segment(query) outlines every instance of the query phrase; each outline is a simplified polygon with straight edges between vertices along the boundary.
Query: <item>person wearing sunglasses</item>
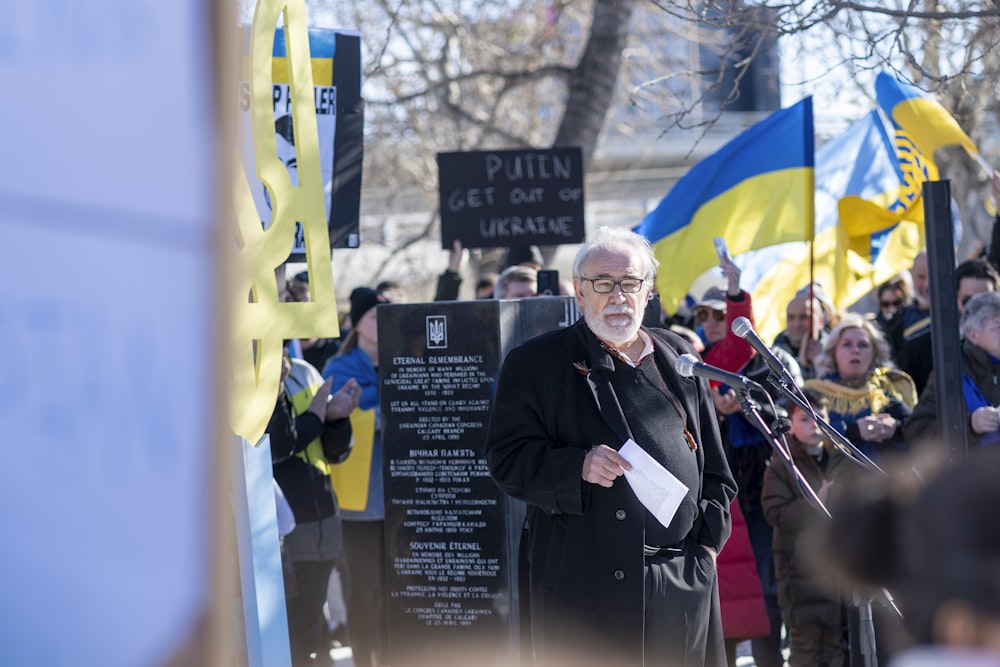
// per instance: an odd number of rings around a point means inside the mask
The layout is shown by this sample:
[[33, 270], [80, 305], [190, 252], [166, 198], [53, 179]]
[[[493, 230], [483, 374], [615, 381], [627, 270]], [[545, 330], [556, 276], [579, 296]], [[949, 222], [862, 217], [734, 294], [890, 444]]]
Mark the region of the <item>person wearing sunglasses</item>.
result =
[[720, 261], [720, 267], [727, 282], [726, 292], [716, 286], [710, 287], [692, 309], [696, 324], [705, 340], [705, 351], [703, 355], [705, 362], [728, 371], [737, 372], [749, 362], [754, 353], [752, 347], [744, 340], [731, 332], [732, 322], [739, 317], [746, 317], [753, 323], [753, 314], [750, 294], [740, 288], [741, 271], [730, 258]]
[[[893, 342], [890, 335], [895, 324], [894, 320], [910, 305], [913, 299], [911, 286], [908, 277], [904, 274], [900, 274], [881, 284], [877, 289], [878, 310], [875, 318], [876, 322], [886, 335], [891, 346]], [[894, 348], [893, 355], [897, 354]]]
[[[759, 667], [780, 667], [783, 663], [781, 652], [781, 611], [778, 603], [771, 548], [772, 532], [762, 513], [760, 495], [764, 471], [771, 456], [771, 447], [743, 416], [733, 390], [713, 382], [712, 397], [718, 414], [726, 457], [741, 493], [736, 503], [742, 515], [753, 555], [754, 567], [759, 580], [765, 615], [762, 626], [767, 632], [750, 640], [755, 663]], [[763, 383], [768, 371], [766, 363], [757, 355], [746, 341], [732, 333], [732, 322], [740, 315], [754, 321], [751, 296], [740, 288], [741, 270], [728, 258], [719, 263], [727, 283], [727, 291], [712, 286], [693, 308], [693, 313], [706, 341], [706, 350], [702, 353], [706, 363], [731, 372], [737, 372]], [[739, 592], [730, 587], [731, 576], [720, 577], [720, 594], [725, 627], [730, 627], [740, 616]], [[787, 356], [785, 363], [796, 377], [800, 372], [794, 360]], [[736, 638], [726, 636], [727, 652], [733, 657]], [[737, 565], [724, 558], [719, 567], [724, 572]]]
[[705, 345], [709, 346], [721, 340], [726, 334], [725, 328], [727, 309], [726, 296], [724, 290], [717, 286], [713, 286], [707, 290], [693, 308], [692, 313], [695, 327], [700, 330]]
[[[742, 316], [754, 321], [750, 295], [740, 288], [741, 271], [729, 257], [720, 261], [720, 267], [727, 282], [726, 292], [717, 286], [710, 287], [693, 307], [692, 312], [699, 333], [706, 343], [702, 355], [706, 363], [731, 372], [738, 372], [754, 357], [754, 350], [745, 340], [732, 333], [732, 322]], [[740, 409], [734, 395], [728, 391], [719, 391], [719, 383], [712, 380], [713, 397], [717, 411], [722, 416], [734, 413]]]
[[910, 284], [901, 276], [897, 276], [879, 286], [878, 291], [879, 310], [882, 317], [887, 320], [891, 318], [909, 304], [912, 299]]

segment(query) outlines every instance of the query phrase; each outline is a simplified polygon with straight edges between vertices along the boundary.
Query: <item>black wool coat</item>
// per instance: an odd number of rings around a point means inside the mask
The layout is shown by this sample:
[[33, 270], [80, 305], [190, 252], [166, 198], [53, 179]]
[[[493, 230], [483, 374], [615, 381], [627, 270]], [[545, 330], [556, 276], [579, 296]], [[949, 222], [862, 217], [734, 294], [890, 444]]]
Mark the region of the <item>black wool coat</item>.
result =
[[[582, 320], [570, 327], [538, 336], [511, 351], [502, 365], [486, 443], [486, 458], [495, 482], [508, 494], [527, 503], [527, 551], [532, 635], [537, 659], [549, 664], [541, 647], [570, 642], [583, 654], [589, 647], [615, 655], [614, 664], [642, 665], [644, 602], [644, 523], [646, 511], [636, 498], [624, 476], [618, 478], [610, 489], [586, 482], [581, 477], [585, 453], [600, 443], [618, 449], [629, 436], [622, 410], [609, 385], [614, 362]], [[696, 459], [702, 485], [689, 491], [699, 510], [687, 540], [720, 551], [731, 532], [729, 505], [737, 490], [725, 457], [708, 384], [704, 379], [682, 377], [673, 372], [674, 362], [681, 353], [697, 354], [689, 343], [667, 330], [645, 329], [652, 337], [657, 360], [671, 391], [686, 412], [686, 425], [698, 446], [694, 452], [685, 444], [683, 450]], [[663, 410], [675, 410], [665, 397]]]

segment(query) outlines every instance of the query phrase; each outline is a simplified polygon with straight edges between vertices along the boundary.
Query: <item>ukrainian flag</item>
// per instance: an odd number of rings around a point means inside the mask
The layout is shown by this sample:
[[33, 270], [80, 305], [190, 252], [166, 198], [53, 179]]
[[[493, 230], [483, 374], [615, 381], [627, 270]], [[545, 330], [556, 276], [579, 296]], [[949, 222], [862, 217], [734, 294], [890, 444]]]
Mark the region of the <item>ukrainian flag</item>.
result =
[[[334, 86], [333, 78], [334, 62], [336, 50], [336, 32], [326, 29], [310, 28], [308, 32], [309, 46], [314, 86]], [[284, 29], [280, 27], [275, 29], [275, 38], [273, 50], [273, 81], [277, 83], [289, 83], [291, 79], [289, 61], [287, 56]]]
[[807, 243], [795, 243], [762, 250], [734, 260], [743, 270], [743, 287], [752, 293], [757, 327], [762, 338], [769, 341], [785, 327], [785, 307], [798, 289], [808, 284], [811, 277], [821, 283], [837, 309], [845, 309], [878, 285], [908, 267], [923, 244], [921, 186], [927, 175], [922, 158], [892, 138], [880, 113], [875, 110], [856, 121], [842, 134], [819, 147], [816, 152], [816, 236], [811, 249]]
[[[333, 77], [337, 32], [330, 29], [308, 28], [309, 52], [314, 86], [334, 86]], [[288, 84], [291, 80], [291, 76], [284, 27], [276, 27], [272, 52], [272, 82]], [[242, 80], [248, 81], [251, 77], [249, 56], [250, 30], [248, 26], [243, 32], [243, 43]]]
[[941, 146], [950, 145], [961, 145], [971, 154], [979, 153], [977, 147], [952, 116], [942, 105], [915, 86], [902, 82], [887, 72], [880, 72], [876, 79], [876, 93], [879, 105], [892, 120], [896, 129], [905, 132], [912, 140], [917, 149], [929, 160], [933, 160], [934, 151]]
[[712, 155], [701, 161], [679, 180], [658, 205], [634, 230], [649, 240], [662, 266], [656, 281], [664, 311], [675, 313], [695, 277], [717, 263], [712, 236], [724, 237], [733, 255], [774, 244], [812, 238], [813, 232], [814, 153], [812, 99], [807, 97], [794, 106], [778, 111], [741, 134]]

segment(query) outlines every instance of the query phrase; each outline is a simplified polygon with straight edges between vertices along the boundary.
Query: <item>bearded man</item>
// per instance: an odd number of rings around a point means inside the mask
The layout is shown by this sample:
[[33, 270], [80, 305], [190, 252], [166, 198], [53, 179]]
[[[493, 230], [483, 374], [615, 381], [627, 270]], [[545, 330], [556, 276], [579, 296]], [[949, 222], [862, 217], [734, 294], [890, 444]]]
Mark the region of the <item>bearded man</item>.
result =
[[[680, 354], [698, 354], [686, 340], [666, 330], [640, 327], [652, 289], [657, 262], [647, 241], [629, 230], [603, 227], [595, 231], [581, 247], [573, 265], [575, 295], [585, 317], [570, 327], [536, 337], [511, 351], [502, 365], [486, 443], [486, 459], [495, 482], [509, 495], [527, 503], [526, 529], [522, 535], [530, 594], [530, 642], [536, 665], [725, 665], [715, 561], [730, 533], [729, 506], [737, 491], [724, 454], [709, 386], [704, 379], [681, 377], [673, 366]], [[617, 451], [630, 438], [688, 489], [665, 526], [640, 502], [624, 475], [634, 467]]]

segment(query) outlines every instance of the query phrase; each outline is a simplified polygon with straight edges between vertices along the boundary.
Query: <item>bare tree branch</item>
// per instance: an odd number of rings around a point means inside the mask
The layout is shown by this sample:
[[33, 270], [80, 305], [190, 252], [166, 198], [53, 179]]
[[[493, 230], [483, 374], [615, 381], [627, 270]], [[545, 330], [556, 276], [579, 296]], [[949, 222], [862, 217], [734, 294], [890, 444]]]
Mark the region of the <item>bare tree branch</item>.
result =
[[[911, 20], [930, 20], [934, 21], [978, 19], [994, 17], [1000, 17], [1000, 4], [997, 9], [916, 11], [909, 9], [897, 9], [881, 6], [869, 5], [848, 1], [834, 1], [829, 3], [838, 10], [845, 10], [863, 13], [879, 14], [895, 18]], [[997, 0], [993, 1], [997, 5]]]
[[[391, 273], [416, 251], [436, 233], [438, 218], [412, 206], [419, 196], [424, 203], [437, 191], [435, 154], [440, 151], [555, 145], [582, 145], [588, 166], [597, 146], [637, 144], [653, 153], [657, 137], [683, 138], [691, 148], [732, 109], [747, 106], [748, 81], [760, 76], [759, 63], [777, 53], [776, 44], [803, 43], [805, 52], [786, 54], [785, 58], [813, 57], [798, 83], [804, 95], [836, 78], [846, 94], [873, 105], [872, 72], [886, 69], [934, 94], [986, 152], [1000, 149], [982, 119], [997, 112], [1000, 75], [1000, 0], [817, 0], [807, 3], [790, 0], [445, 0], [377, 0], [365, 3], [342, 3], [337, 0], [309, 0], [350, 15], [338, 24], [358, 28], [363, 40], [366, 112], [365, 193], [378, 192], [378, 206], [391, 205], [408, 214], [404, 223], [386, 213], [385, 236], [399, 244], [377, 270]], [[948, 167], [965, 156], [942, 151], [937, 157], [942, 173], [954, 173], [970, 182], [953, 184], [965, 219], [974, 219], [978, 173]]]
[[435, 95], [457, 83], [461, 83], [485, 77], [492, 77], [502, 80], [504, 85], [508, 87], [526, 84], [548, 77], [568, 78], [574, 70], [566, 65], [548, 65], [529, 70], [513, 71], [509, 72], [499, 69], [483, 69], [457, 75], [446, 80], [436, 82], [426, 88], [377, 103], [386, 104], [403, 104], [428, 95]]

